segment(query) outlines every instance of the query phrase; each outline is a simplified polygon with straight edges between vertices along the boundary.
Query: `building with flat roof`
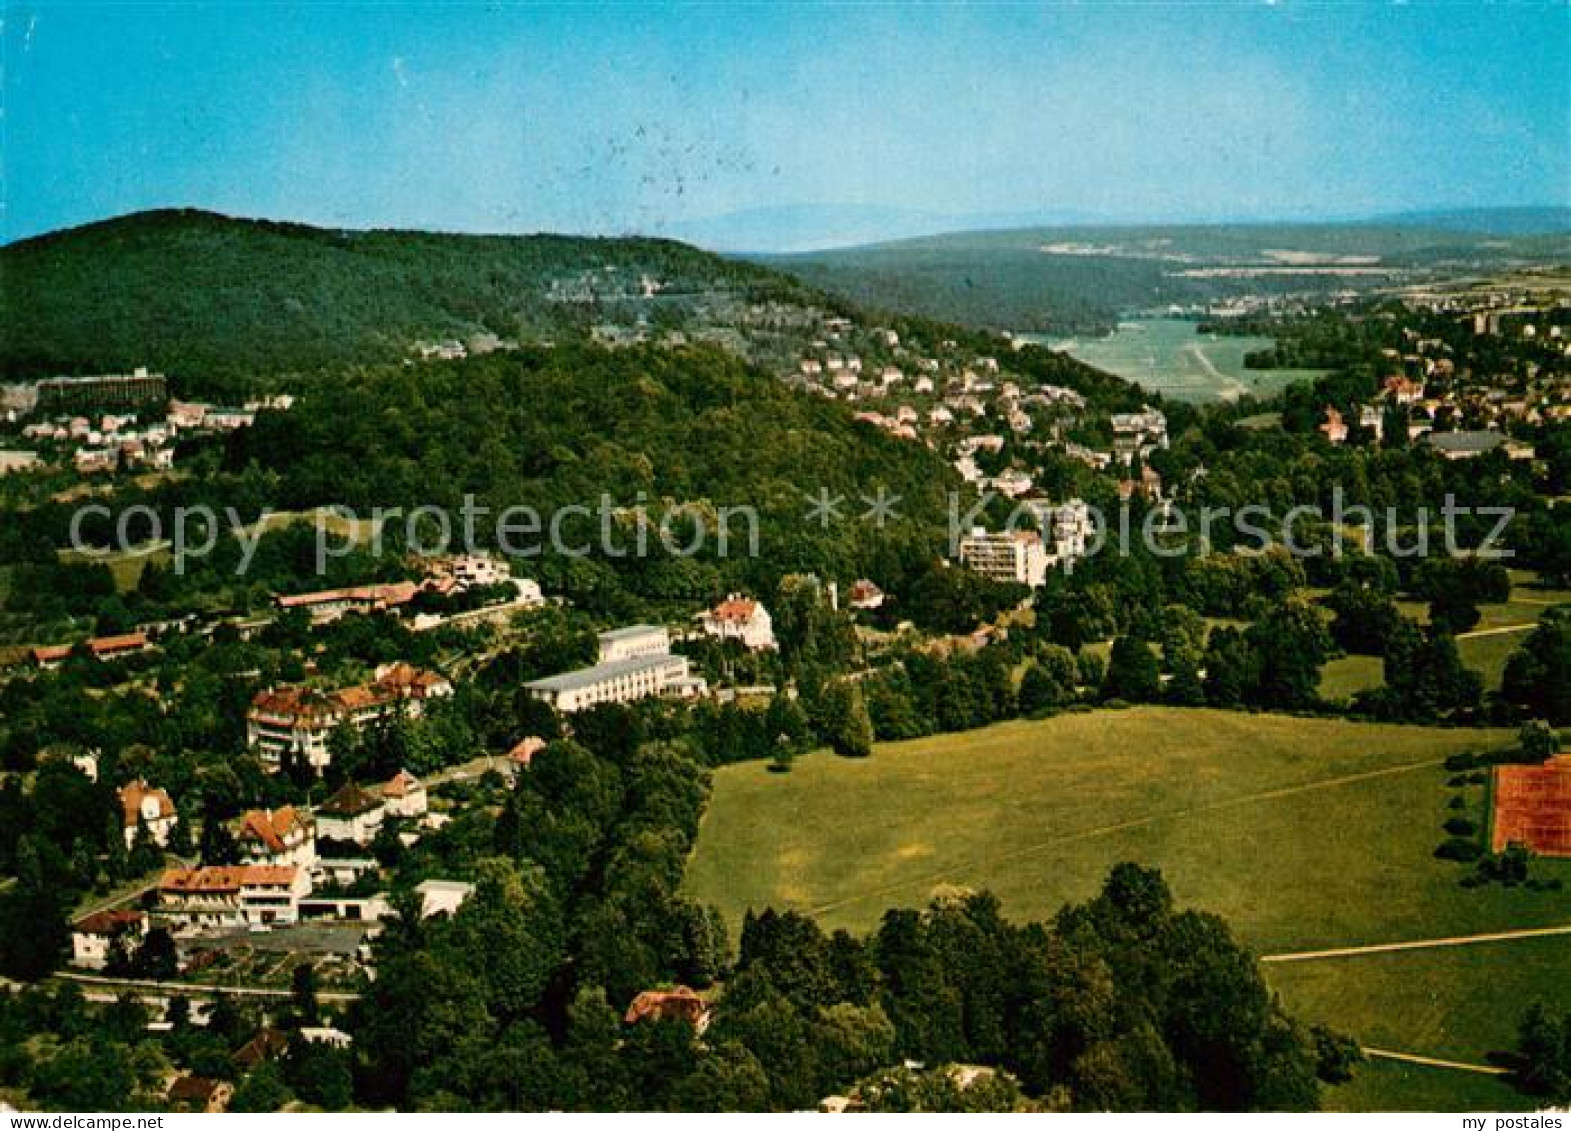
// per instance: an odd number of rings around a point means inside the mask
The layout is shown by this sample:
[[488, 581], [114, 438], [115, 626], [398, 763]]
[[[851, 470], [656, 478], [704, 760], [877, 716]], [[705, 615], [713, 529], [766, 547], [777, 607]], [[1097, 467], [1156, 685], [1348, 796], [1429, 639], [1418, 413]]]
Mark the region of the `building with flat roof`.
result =
[[961, 564], [974, 571], [995, 580], [1039, 587], [1045, 584], [1049, 558], [1040, 534], [1029, 530], [990, 532], [977, 527], [958, 547]]
[[702, 694], [707, 687], [702, 679], [691, 675], [687, 658], [670, 652], [669, 632], [662, 626], [636, 625], [599, 634], [599, 661], [596, 665], [525, 683], [526, 690], [533, 698], [547, 703], [560, 713], [570, 713], [606, 703], [624, 703], [651, 696], [670, 695], [690, 697]]

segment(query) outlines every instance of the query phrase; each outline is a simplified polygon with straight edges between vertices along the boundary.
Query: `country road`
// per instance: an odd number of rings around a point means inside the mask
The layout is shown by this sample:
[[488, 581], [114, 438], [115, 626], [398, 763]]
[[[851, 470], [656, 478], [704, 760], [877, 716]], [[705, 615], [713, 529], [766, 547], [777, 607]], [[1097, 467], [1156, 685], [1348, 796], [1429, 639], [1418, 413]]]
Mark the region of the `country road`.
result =
[[1545, 937], [1571, 935], [1571, 924], [1541, 928], [1530, 928], [1470, 935], [1336, 948], [1261, 956], [1258, 960], [1263, 963], [1282, 963], [1336, 958], [1424, 949], [1444, 948]]

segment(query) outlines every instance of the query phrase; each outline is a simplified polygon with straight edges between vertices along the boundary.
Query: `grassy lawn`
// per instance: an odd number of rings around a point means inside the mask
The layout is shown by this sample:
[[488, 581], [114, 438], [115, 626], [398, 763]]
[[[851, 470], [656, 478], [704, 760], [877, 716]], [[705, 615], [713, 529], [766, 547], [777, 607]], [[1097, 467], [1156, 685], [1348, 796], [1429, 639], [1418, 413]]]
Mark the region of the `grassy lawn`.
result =
[[1370, 1060], [1358, 1067], [1354, 1079], [1345, 1085], [1322, 1089], [1322, 1103], [1327, 1112], [1405, 1111], [1418, 1112], [1495, 1111], [1530, 1111], [1538, 1106], [1531, 1097], [1524, 1096], [1499, 1078], [1449, 1069], [1428, 1067], [1389, 1061]]
[[1571, 1008], [1571, 935], [1454, 947], [1265, 965], [1266, 976], [1294, 1014], [1303, 1020], [1326, 1023], [1370, 1046], [1469, 1063], [1488, 1063], [1489, 1054], [1512, 1048], [1520, 1015], [1530, 1001], [1541, 999], [1562, 1014]]
[[[879, 747], [872, 758], [854, 762], [819, 753], [801, 760], [789, 775], [771, 774], [761, 762], [722, 768], [687, 878], [691, 894], [722, 907], [734, 931], [747, 907], [787, 906], [814, 913], [828, 927], [870, 928], [889, 905], [921, 905], [945, 883], [991, 888], [1016, 918], [1050, 916], [1062, 903], [1092, 896], [1112, 863], [1129, 859], [1162, 867], [1180, 902], [1217, 911], [1261, 953], [1560, 923], [1571, 920], [1571, 894], [1461, 888], [1459, 866], [1433, 859], [1451, 792], [1438, 762], [1452, 752], [1510, 742], [1505, 732], [1428, 729], [1158, 707], [1070, 715]], [[1571, 864], [1544, 866], [1571, 880]]]
[[[1486, 691], [1499, 689], [1508, 657], [1523, 644], [1531, 626], [1553, 605], [1571, 602], [1571, 591], [1527, 588], [1525, 582], [1532, 575], [1517, 573], [1512, 576], [1517, 586], [1510, 601], [1480, 606], [1481, 620], [1472, 632], [1491, 632], [1487, 635], [1464, 635], [1456, 641], [1464, 664], [1482, 675]], [[1384, 680], [1379, 657], [1347, 656], [1326, 663], [1323, 670], [1320, 691], [1328, 699], [1350, 699], [1357, 691], [1379, 687]], [[1397, 604], [1403, 614], [1427, 624], [1427, 604], [1399, 600]], [[1519, 627], [1521, 631], [1489, 631]]]

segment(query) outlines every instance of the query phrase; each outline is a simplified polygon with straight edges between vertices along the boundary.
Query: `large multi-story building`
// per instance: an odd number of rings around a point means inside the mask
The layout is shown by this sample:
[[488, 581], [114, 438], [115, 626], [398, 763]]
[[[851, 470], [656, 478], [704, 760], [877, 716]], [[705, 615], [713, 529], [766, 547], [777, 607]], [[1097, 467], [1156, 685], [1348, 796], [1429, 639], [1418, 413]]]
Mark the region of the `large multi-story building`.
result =
[[38, 410], [46, 415], [67, 411], [108, 407], [130, 407], [161, 402], [167, 399], [167, 383], [163, 374], [149, 373], [147, 369], [139, 367], [133, 373], [44, 379], [38, 382], [36, 388]]
[[1085, 556], [1087, 548], [1095, 533], [1095, 527], [1089, 505], [1078, 499], [1071, 499], [1059, 505], [1043, 500], [1026, 500], [1025, 505], [1035, 519], [1049, 547], [1050, 564], [1067, 565]]
[[962, 564], [978, 573], [996, 580], [1038, 587], [1045, 583], [1049, 560], [1041, 535], [1032, 530], [989, 532], [981, 528], [974, 528], [971, 534], [959, 543], [959, 557]]
[[311, 893], [311, 878], [307, 869], [295, 866], [240, 865], [174, 869], [165, 872], [158, 884], [158, 916], [176, 928], [188, 930], [220, 930], [238, 927], [286, 925], [298, 922], [299, 901]]
[[300, 686], [273, 687], [256, 694], [247, 718], [247, 741], [269, 769], [277, 769], [288, 756], [297, 757], [318, 771], [330, 764], [329, 737], [338, 726], [347, 724], [357, 730], [400, 709], [417, 718], [429, 701], [452, 695], [453, 686], [445, 677], [401, 662], [379, 666], [371, 683], [330, 691]]
[[593, 666], [526, 683], [527, 693], [565, 714], [607, 703], [623, 703], [658, 695], [696, 696], [705, 690], [705, 681], [690, 674], [688, 658], [670, 653], [669, 633], [663, 626], [639, 625], [602, 633], [599, 638], [599, 662]]

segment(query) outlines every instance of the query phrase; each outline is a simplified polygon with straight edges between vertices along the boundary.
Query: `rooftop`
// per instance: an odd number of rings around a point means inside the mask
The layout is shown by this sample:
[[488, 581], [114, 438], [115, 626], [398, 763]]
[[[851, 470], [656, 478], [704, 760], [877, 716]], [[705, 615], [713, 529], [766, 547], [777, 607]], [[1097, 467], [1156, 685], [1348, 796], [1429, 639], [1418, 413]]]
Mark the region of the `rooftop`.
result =
[[659, 654], [606, 662], [544, 678], [527, 682], [524, 687], [534, 690], [544, 690], [561, 692], [578, 690], [611, 679], [661, 667], [681, 658], [670, 654]]

